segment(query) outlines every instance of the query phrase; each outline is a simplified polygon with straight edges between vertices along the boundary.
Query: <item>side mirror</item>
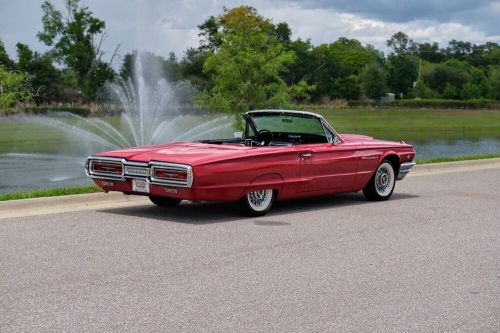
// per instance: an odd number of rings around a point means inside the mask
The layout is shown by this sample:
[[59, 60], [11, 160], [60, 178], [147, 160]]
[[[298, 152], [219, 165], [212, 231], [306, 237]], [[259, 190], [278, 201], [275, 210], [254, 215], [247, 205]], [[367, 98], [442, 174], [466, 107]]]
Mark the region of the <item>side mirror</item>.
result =
[[243, 132], [241, 131], [237, 131], [233, 133], [235, 139], [236, 138], [243, 138]]

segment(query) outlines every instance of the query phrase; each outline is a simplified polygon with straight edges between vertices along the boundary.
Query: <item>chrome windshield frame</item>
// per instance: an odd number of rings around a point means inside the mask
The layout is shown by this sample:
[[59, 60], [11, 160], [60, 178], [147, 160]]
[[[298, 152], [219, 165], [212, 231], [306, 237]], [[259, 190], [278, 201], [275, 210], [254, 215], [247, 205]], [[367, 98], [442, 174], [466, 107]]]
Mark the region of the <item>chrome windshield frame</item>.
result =
[[[310, 112], [305, 111], [287, 110], [277, 110], [272, 109], [268, 110], [258, 110], [246, 112], [244, 115], [245, 123], [244, 138], [248, 137], [248, 124], [256, 134], [258, 129], [254, 121], [253, 120], [252, 115], [258, 114], [261, 115], [270, 115], [274, 114], [279, 115], [286, 115], [298, 117], [309, 118], [314, 118], [319, 120], [323, 128], [324, 135], [328, 142], [334, 145], [343, 142], [342, 138], [334, 128], [328, 123], [324, 117], [318, 114]], [[334, 138], [331, 143], [326, 134], [326, 129], [330, 130], [334, 134]]]

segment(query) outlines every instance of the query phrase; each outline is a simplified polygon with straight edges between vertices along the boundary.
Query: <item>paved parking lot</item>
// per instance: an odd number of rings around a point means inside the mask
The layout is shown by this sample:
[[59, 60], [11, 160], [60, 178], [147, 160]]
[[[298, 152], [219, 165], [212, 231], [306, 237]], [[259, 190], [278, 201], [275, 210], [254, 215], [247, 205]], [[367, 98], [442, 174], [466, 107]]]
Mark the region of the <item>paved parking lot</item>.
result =
[[361, 194], [355, 194], [278, 203], [269, 215], [261, 218], [241, 218], [233, 205], [213, 204], [184, 204], [174, 209], [161, 209], [143, 201], [135, 201], [133, 205], [47, 215], [0, 219], [0, 332], [28, 331], [47, 332], [59, 331], [270, 332], [431, 332], [441, 331], [500, 332], [500, 169], [439, 174], [413, 175], [398, 183], [393, 200], [375, 203], [365, 201]]

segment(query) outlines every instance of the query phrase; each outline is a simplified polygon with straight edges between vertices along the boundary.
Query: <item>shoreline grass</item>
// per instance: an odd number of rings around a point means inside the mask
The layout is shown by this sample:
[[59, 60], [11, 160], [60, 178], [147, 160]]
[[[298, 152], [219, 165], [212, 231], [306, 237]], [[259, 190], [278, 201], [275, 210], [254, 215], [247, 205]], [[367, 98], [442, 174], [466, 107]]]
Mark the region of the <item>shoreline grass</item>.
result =
[[[0, 201], [6, 201], [26, 199], [46, 197], [62, 196], [69, 195], [84, 194], [102, 192], [97, 186], [93, 185], [87, 186], [58, 188], [37, 190], [22, 192], [17, 192], [0, 194]], [[494, 154], [472, 155], [448, 157], [424, 158], [415, 160], [417, 164], [428, 164], [448, 162], [452, 162], [474, 160], [500, 158], [500, 153], [492, 153]]]
[[447, 157], [442, 157], [428, 158], [416, 159], [415, 163], [420, 164], [428, 164], [448, 162], [466, 161], [471, 160], [480, 160], [485, 159], [500, 158], [500, 153], [492, 153], [492, 154], [470, 155], [459, 156]]
[[0, 202], [5, 201], [36, 198], [47, 197], [61, 196], [79, 194], [86, 194], [91, 193], [102, 192], [97, 186], [93, 185], [88, 186], [71, 187], [55, 188], [45, 189], [29, 191], [22, 192], [18, 192], [6, 193], [0, 194]]

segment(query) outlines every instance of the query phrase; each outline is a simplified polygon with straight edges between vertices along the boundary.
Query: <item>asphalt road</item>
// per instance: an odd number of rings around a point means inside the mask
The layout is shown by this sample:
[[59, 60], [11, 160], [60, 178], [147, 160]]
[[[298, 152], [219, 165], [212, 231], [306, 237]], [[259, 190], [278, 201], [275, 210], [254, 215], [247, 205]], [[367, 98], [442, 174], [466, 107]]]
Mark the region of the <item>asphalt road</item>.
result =
[[243, 219], [231, 205], [211, 204], [184, 204], [174, 209], [161, 209], [148, 204], [0, 220], [0, 332], [34, 331], [39, 332], [72, 331], [216, 332], [500, 332], [500, 169], [408, 177], [398, 184], [392, 201], [374, 203], [365, 201], [361, 194], [280, 203], [266, 217]]

